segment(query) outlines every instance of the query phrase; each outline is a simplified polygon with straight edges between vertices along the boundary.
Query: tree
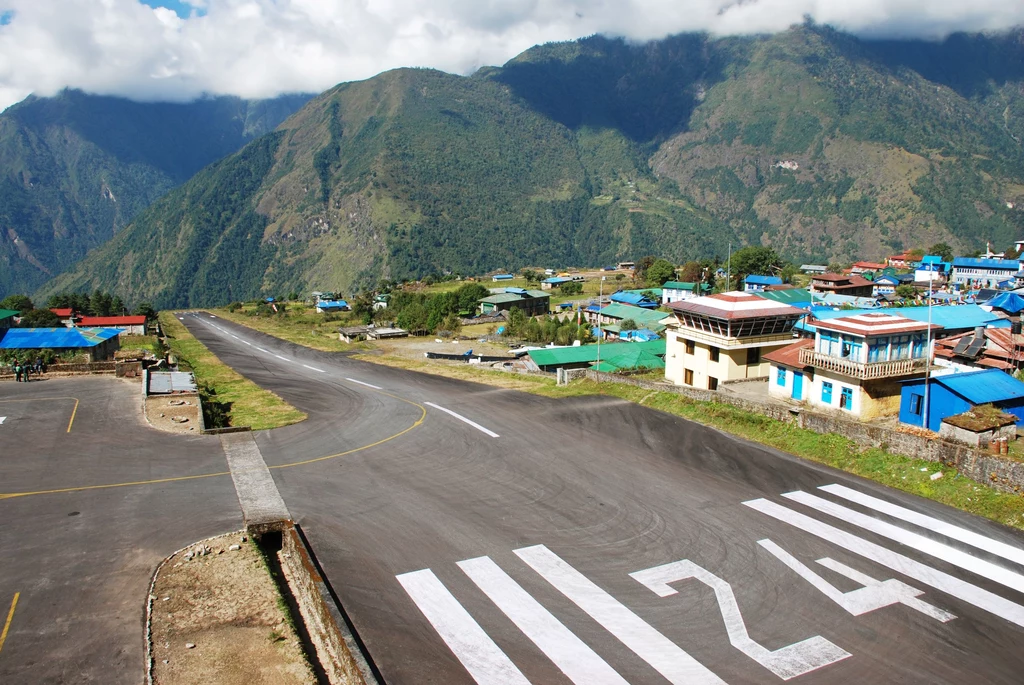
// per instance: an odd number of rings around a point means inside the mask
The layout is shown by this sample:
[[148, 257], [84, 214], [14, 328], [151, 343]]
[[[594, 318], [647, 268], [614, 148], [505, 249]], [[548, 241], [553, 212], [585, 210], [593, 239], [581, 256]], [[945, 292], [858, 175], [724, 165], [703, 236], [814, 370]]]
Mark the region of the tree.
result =
[[111, 304], [110, 306], [112, 314], [119, 316], [124, 315], [127, 309], [124, 303], [120, 297], [116, 295], [114, 295], [111, 300]]
[[520, 273], [523, 278], [529, 283], [533, 283], [539, 281], [539, 276], [536, 271], [529, 269], [523, 269]]
[[526, 316], [522, 309], [518, 307], [512, 307], [509, 311], [508, 322], [506, 326], [506, 334], [513, 336], [520, 335], [524, 330], [526, 323]]
[[740, 277], [753, 274], [769, 275], [781, 269], [785, 263], [772, 248], [760, 246], [746, 246], [731, 255], [731, 272]]
[[157, 315], [156, 311], [150, 303], [146, 302], [142, 302], [137, 305], [133, 311], [133, 315], [146, 315], [147, 321], [155, 319]]
[[925, 254], [924, 248], [913, 248], [906, 253], [909, 257], [915, 260], [919, 260], [923, 258]]
[[636, 262], [634, 267], [633, 278], [635, 282], [644, 282], [646, 279], [646, 270], [657, 261], [657, 258], [653, 256], [645, 256]]
[[672, 280], [675, 276], [675, 266], [670, 262], [664, 259], [658, 259], [646, 270], [645, 279], [647, 284], [652, 286], [659, 287], [667, 281]]
[[678, 279], [683, 282], [690, 283], [697, 283], [701, 281], [704, 271], [704, 267], [700, 262], [694, 261], [688, 261], [679, 270], [678, 275]]
[[914, 287], [908, 284], [900, 284], [895, 289], [895, 294], [900, 297], [906, 299], [911, 299], [916, 297], [917, 291]]
[[70, 296], [66, 293], [60, 293], [49, 296], [46, 304], [47, 308], [67, 308], [72, 306]]
[[486, 287], [478, 283], [467, 283], [460, 287], [456, 292], [459, 311], [467, 311], [472, 312], [476, 310], [479, 300], [489, 296], [490, 292]]
[[57, 327], [61, 326], [61, 322], [58, 316], [48, 309], [34, 309], [21, 315], [21, 327], [38, 328], [53, 327]]
[[638, 326], [635, 320], [626, 318], [628, 319], [621, 320], [620, 329], [622, 331], [637, 330]]
[[784, 283], [793, 283], [794, 276], [799, 273], [799, 267], [791, 263], [784, 265], [780, 273], [780, 276], [783, 280]]
[[4, 309], [17, 311], [23, 314], [34, 309], [34, 305], [32, 301], [27, 295], [15, 294], [7, 297], [0, 301], [0, 309]]
[[429, 313], [426, 307], [419, 302], [414, 302], [403, 308], [396, 318], [398, 326], [413, 333], [421, 333], [427, 331], [427, 324]]
[[90, 310], [93, 316], [111, 316], [111, 311], [112, 297], [97, 288], [90, 299]]
[[952, 248], [946, 242], [940, 242], [931, 246], [928, 251], [930, 255], [940, 256], [945, 262], [952, 262], [954, 258], [954, 253]]
[[574, 281], [570, 281], [562, 284], [560, 287], [560, 292], [564, 295], [576, 295], [582, 293], [583, 288], [581, 283]]
[[451, 334], [452, 337], [456, 337], [460, 334], [462, 327], [462, 319], [455, 313], [450, 313], [441, 321], [440, 330], [446, 331]]
[[1011, 260], [1016, 260], [1020, 258], [1020, 252], [1014, 246], [1004, 252], [1004, 259]]
[[625, 279], [625, 275], [621, 273], [617, 274], [616, 273], [615, 280], [617, 281], [621, 281]]

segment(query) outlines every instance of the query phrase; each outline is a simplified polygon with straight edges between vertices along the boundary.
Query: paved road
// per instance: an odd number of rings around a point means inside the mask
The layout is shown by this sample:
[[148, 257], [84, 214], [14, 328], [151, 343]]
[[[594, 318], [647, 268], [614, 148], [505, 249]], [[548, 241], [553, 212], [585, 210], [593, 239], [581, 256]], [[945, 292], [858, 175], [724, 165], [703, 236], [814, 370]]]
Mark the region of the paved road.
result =
[[362, 363], [339, 355], [310, 351], [204, 314], [182, 316], [189, 329], [223, 360], [310, 414], [309, 421], [256, 436], [286, 503], [306, 532], [332, 584], [388, 683], [772, 683], [791, 678], [803, 683], [1020, 683], [1024, 654], [1017, 647], [1024, 636], [1024, 536], [989, 522], [791, 457], [658, 412], [609, 398], [548, 399]]
[[[226, 471], [226, 461], [218, 438], [169, 435], [152, 429], [140, 415], [139, 384], [105, 377], [81, 377], [24, 383], [0, 382], [0, 549], [0, 631], [6, 622], [16, 593], [19, 598], [0, 652], [0, 683], [16, 685], [60, 683], [139, 684], [144, 676], [144, 605], [151, 574], [162, 558], [193, 541], [242, 527], [241, 514], [230, 476], [132, 486], [46, 493], [64, 488], [171, 478]], [[39, 493], [5, 498], [7, 493]]]

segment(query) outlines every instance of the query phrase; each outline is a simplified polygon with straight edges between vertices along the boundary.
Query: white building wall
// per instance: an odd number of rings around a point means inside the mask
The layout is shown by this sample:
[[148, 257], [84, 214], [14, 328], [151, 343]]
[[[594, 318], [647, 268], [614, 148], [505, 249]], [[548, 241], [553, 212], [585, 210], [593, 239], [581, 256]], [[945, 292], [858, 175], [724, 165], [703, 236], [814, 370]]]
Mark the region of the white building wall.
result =
[[[815, 369], [814, 378], [809, 382], [805, 374], [804, 383], [804, 397], [810, 405], [843, 412], [859, 417], [862, 410], [863, 391], [858, 381], [854, 379], [818, 369]], [[852, 406], [842, 409], [840, 405], [843, 388], [848, 388], [852, 390]], [[822, 400], [823, 385], [829, 381], [832, 385], [831, 403], [827, 403]]]

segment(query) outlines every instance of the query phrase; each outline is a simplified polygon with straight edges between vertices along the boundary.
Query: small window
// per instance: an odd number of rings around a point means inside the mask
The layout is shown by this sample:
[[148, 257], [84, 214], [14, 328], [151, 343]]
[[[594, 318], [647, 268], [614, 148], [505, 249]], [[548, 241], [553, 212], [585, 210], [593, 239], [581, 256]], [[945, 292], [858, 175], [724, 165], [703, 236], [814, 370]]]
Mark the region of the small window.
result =
[[720, 355], [720, 351], [718, 347], [714, 346], [709, 346], [709, 354], [711, 362], [718, 362]]
[[910, 400], [910, 413], [917, 416], [921, 416], [923, 412], [923, 395], [912, 394]]
[[708, 389], [714, 391], [718, 390], [718, 379], [713, 377], [709, 377], [708, 382]]
[[685, 340], [685, 353], [688, 355], [693, 355], [695, 352], [695, 344], [693, 340]]
[[760, 364], [760, 355], [761, 349], [757, 347], [747, 348], [746, 361], [747, 365], [756, 365]]
[[821, 399], [822, 403], [832, 405], [832, 397], [833, 385], [831, 382], [823, 381], [822, 384]]
[[781, 367], [777, 368], [777, 385], [785, 387], [786, 383], [786, 369]]
[[692, 386], [693, 384], [693, 371], [689, 369], [684, 369], [684, 384]]

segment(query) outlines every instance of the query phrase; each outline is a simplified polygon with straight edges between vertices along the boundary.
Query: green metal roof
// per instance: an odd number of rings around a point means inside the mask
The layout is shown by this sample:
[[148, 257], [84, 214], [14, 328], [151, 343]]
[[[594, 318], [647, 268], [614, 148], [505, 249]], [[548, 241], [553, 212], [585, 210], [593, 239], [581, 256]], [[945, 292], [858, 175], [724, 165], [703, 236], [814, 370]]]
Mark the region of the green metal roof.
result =
[[482, 299], [478, 302], [496, 304], [510, 302], [517, 302], [526, 299], [521, 296], [516, 294], [502, 293], [503, 294], [492, 295]]
[[658, 322], [670, 316], [668, 313], [652, 310], [617, 303], [613, 303], [608, 305], [600, 310], [600, 315], [621, 320], [631, 319], [637, 323], [640, 328], [648, 328], [660, 330], [665, 328]]
[[[538, 350], [533, 350], [528, 353], [532, 361], [541, 367], [583, 363], [597, 361], [598, 345], [594, 344], [575, 347], [549, 348]], [[639, 349], [656, 356], [664, 356], [666, 349], [666, 342], [663, 338], [652, 342], [624, 343], [611, 343], [599, 345], [602, 359], [611, 359], [631, 349]]]
[[809, 291], [805, 288], [794, 288], [789, 289], [770, 291], [762, 291], [753, 293], [762, 298], [798, 307], [811, 302], [811, 296]]
[[19, 315], [21, 312], [14, 310], [0, 309], [0, 320], [2, 320]]
[[667, 281], [662, 286], [663, 289], [672, 289], [677, 290], [694, 291], [697, 287], [696, 283], [687, 282]]
[[640, 344], [631, 344], [630, 348], [607, 359], [603, 358], [600, 364], [592, 367], [599, 371], [614, 372], [625, 369], [656, 369], [665, 368], [665, 362], [661, 358], [650, 352], [640, 348]]

